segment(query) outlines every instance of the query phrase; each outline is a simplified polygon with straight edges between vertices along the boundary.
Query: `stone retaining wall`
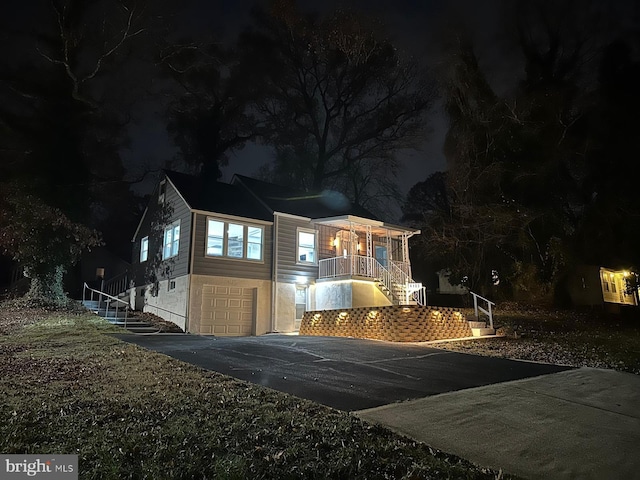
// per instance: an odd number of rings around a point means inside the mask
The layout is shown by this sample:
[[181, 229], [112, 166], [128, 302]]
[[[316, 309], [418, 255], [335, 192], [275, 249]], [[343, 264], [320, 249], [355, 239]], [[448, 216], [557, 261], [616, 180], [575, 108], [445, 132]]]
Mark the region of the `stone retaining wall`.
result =
[[456, 308], [413, 305], [405, 306], [399, 306], [371, 307], [305, 312], [299, 331], [300, 335], [321, 336], [333, 336], [350, 337], [402, 342], [416, 342], [465, 337], [471, 337], [472, 333], [468, 323], [460, 310]]

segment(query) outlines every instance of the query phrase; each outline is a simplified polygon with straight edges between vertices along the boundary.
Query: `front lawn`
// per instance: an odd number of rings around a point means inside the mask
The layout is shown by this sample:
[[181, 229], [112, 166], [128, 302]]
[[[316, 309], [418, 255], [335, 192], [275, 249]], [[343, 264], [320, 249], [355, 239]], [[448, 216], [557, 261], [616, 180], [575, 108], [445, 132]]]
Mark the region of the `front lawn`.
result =
[[[501, 328], [508, 334], [503, 338], [454, 342], [438, 345], [438, 347], [470, 353], [567, 365], [614, 369], [640, 375], [640, 312], [629, 310], [630, 315], [624, 316], [605, 315], [601, 310], [588, 311], [564, 310], [530, 307], [513, 304], [503, 304], [495, 308], [494, 325]], [[467, 319], [472, 319], [474, 310], [465, 310]]]
[[389, 478], [426, 479], [455, 478], [484, 479], [505, 478], [497, 473], [475, 467], [466, 461], [397, 435], [382, 427], [370, 425], [350, 415], [298, 398], [193, 367], [176, 360], [118, 340], [109, 334], [120, 330], [90, 314], [56, 313], [5, 307], [0, 312], [0, 453], [79, 454], [81, 479], [305, 478]]

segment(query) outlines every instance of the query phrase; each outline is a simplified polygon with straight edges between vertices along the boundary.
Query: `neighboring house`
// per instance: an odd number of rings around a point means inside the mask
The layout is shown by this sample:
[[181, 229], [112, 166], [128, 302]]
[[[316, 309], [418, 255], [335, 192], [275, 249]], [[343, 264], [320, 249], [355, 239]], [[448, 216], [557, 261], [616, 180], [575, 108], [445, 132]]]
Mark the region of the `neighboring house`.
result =
[[627, 278], [631, 275], [636, 275], [628, 270], [617, 270], [603, 267], [591, 266], [581, 266], [575, 270], [569, 279], [568, 286], [568, 292], [572, 302], [575, 305], [598, 306], [609, 304], [614, 305], [625, 305], [638, 306], [638, 292], [627, 292]]
[[[143, 215], [133, 239], [134, 252], [132, 266], [136, 287], [131, 293], [137, 306], [175, 323], [188, 332], [221, 335], [258, 335], [270, 332], [290, 332], [298, 330], [304, 311], [398, 304], [423, 303], [424, 288], [411, 279], [411, 267], [408, 252], [408, 238], [420, 232], [378, 221], [370, 212], [350, 204], [342, 195], [335, 193], [309, 194], [239, 175], [234, 176], [230, 184], [215, 182], [207, 185], [201, 178], [173, 172], [166, 172]], [[157, 282], [149, 283], [149, 271], [159, 271]]]
[[468, 288], [462, 285], [452, 285], [449, 280], [451, 273], [450, 271], [445, 269], [437, 272], [438, 280], [438, 288], [437, 292], [440, 294], [453, 295], [467, 295], [469, 292]]

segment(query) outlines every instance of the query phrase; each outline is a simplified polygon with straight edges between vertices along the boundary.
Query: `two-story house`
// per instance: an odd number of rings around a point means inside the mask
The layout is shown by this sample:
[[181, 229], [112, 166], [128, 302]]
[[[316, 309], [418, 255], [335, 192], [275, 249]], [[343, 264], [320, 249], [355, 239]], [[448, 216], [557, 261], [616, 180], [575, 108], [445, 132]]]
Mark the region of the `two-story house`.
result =
[[423, 303], [424, 289], [411, 279], [411, 268], [408, 251], [408, 238], [419, 232], [383, 222], [361, 207], [351, 205], [344, 196], [335, 192], [311, 194], [238, 175], [229, 184], [220, 182], [206, 183], [203, 178], [167, 171], [153, 194], [133, 238], [133, 287], [130, 293], [137, 307], [158, 315], [192, 333], [222, 335], [258, 335], [270, 332], [292, 332], [298, 330], [304, 311], [400, 304]]

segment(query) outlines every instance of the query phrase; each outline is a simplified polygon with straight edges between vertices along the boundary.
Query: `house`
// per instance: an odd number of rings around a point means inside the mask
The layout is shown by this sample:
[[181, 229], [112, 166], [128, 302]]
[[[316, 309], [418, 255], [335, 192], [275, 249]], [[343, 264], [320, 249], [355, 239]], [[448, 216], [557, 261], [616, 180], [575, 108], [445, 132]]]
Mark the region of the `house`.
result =
[[638, 291], [630, 291], [627, 287], [628, 279], [636, 274], [627, 270], [615, 269], [603, 267], [583, 265], [575, 269], [568, 280], [567, 287], [570, 299], [573, 305], [616, 307], [623, 305], [638, 306]]
[[305, 311], [387, 305], [424, 303], [424, 289], [411, 278], [408, 239], [420, 231], [385, 223], [363, 208], [351, 205], [343, 196], [335, 192], [310, 194], [239, 175], [234, 176], [230, 183], [215, 182], [207, 183], [203, 178], [167, 171], [157, 187], [133, 237], [133, 287], [130, 291], [132, 304], [175, 323], [188, 332], [231, 336], [297, 331]]

